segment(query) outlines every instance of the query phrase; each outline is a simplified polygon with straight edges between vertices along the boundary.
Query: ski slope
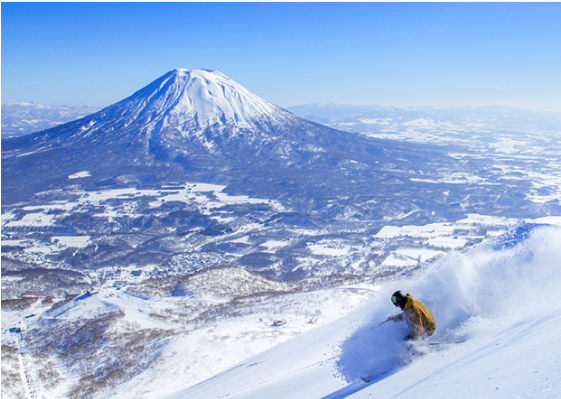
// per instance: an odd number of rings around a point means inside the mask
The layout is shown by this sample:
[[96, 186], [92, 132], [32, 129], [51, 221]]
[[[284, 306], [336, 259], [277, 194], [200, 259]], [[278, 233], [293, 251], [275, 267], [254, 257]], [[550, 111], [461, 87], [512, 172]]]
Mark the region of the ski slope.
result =
[[[556, 398], [561, 396], [561, 289], [561, 228], [554, 226], [523, 225], [512, 232], [466, 253], [452, 253], [419, 274], [378, 286], [367, 303], [350, 315], [315, 329], [246, 360], [199, 384], [163, 397], [167, 399], [254, 398], [405, 398], [417, 397], [492, 398]], [[441, 343], [437, 345], [418, 344], [407, 349], [401, 339], [408, 332], [402, 323], [379, 323], [395, 312], [388, 298], [396, 288], [411, 293], [431, 310], [437, 322], [437, 330], [429, 341]], [[377, 376], [371, 383], [364, 383], [359, 377], [371, 374]]]

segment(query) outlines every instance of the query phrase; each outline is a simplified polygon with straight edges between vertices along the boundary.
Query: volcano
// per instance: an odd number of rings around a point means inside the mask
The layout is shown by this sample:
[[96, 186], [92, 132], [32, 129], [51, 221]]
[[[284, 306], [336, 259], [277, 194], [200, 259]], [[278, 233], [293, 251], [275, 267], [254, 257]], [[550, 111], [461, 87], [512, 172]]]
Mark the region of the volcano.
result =
[[[387, 152], [379, 145], [350, 133], [338, 131], [303, 119], [260, 98], [218, 71], [178, 69], [169, 72], [127, 98], [87, 117], [38, 133], [4, 141], [2, 148], [3, 203], [11, 203], [24, 200], [39, 192], [61, 189], [77, 181], [69, 181], [68, 177], [86, 171], [88, 177], [79, 180], [85, 189], [125, 182], [137, 184], [194, 180], [224, 183], [234, 190], [238, 183], [252, 179], [262, 191], [261, 195], [272, 195], [267, 186], [300, 185], [295, 181], [305, 176], [304, 186], [319, 179], [323, 185], [327, 174], [332, 177], [334, 168], [343, 173], [362, 171], [378, 166], [381, 158], [387, 158]], [[306, 171], [295, 176], [294, 170]], [[245, 184], [245, 190], [256, 191]]]

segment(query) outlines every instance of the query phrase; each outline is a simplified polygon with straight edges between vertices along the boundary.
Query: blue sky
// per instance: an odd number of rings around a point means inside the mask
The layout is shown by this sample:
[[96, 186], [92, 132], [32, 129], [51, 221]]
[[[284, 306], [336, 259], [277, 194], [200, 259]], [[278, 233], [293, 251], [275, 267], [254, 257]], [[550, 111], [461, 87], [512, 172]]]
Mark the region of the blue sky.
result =
[[219, 70], [263, 98], [282, 107], [322, 101], [337, 101], [342, 103], [407, 106], [424, 105], [507, 105], [542, 110], [561, 110], [561, 3], [1, 3], [2, 103], [31, 101], [49, 105], [79, 105], [104, 106], [123, 99], [170, 70], [177, 68], [202, 68]]

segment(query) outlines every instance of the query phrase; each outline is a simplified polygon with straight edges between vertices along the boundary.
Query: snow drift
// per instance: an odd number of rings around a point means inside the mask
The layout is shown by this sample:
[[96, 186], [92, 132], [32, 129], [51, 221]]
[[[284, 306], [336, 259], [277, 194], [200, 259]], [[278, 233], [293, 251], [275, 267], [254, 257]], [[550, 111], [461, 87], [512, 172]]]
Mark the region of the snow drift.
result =
[[[360, 397], [375, 393], [377, 397], [424, 396], [442, 397], [454, 391], [454, 397], [469, 398], [484, 395], [496, 397], [527, 396], [540, 392], [546, 397], [555, 397], [561, 376], [558, 364], [561, 342], [556, 333], [561, 326], [561, 293], [558, 288], [561, 281], [561, 227], [524, 225], [517, 230], [466, 253], [455, 252], [420, 273], [383, 284], [368, 304], [352, 317], [322, 327], [259, 355], [203, 383], [172, 396], [176, 398], [209, 398], [227, 396], [237, 398], [258, 398], [267, 393], [268, 398], [333, 398]], [[431, 310], [437, 322], [437, 331], [428, 341], [443, 343], [433, 346], [418, 344], [412, 361], [403, 344], [402, 338], [407, 332], [402, 322], [377, 325], [393, 312], [389, 298], [396, 288], [411, 293]], [[368, 374], [378, 375], [373, 384], [366, 384], [359, 378]]]

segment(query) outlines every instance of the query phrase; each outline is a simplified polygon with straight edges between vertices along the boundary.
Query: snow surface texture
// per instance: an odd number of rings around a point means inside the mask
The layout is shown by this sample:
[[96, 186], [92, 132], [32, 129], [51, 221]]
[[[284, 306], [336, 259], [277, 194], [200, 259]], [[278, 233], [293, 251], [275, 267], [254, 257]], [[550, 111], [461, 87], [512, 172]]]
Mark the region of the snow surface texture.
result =
[[[374, 397], [381, 398], [446, 397], [462, 398], [489, 397], [495, 398], [526, 397], [555, 398], [561, 391], [561, 339], [557, 333], [561, 328], [561, 292], [558, 288], [561, 281], [561, 229], [557, 227], [537, 227], [526, 226], [489, 244], [482, 244], [468, 253], [451, 253], [420, 275], [382, 285], [368, 303], [351, 316], [323, 326], [247, 360], [199, 385], [166, 397], [170, 399], [197, 398], [321, 398]], [[411, 293], [431, 310], [437, 322], [437, 331], [429, 341], [443, 344], [431, 346], [420, 343], [407, 350], [401, 338], [408, 332], [402, 323], [378, 324], [391, 314], [390, 294], [397, 288]], [[374, 381], [368, 385], [359, 378], [367, 375], [375, 375]]]

